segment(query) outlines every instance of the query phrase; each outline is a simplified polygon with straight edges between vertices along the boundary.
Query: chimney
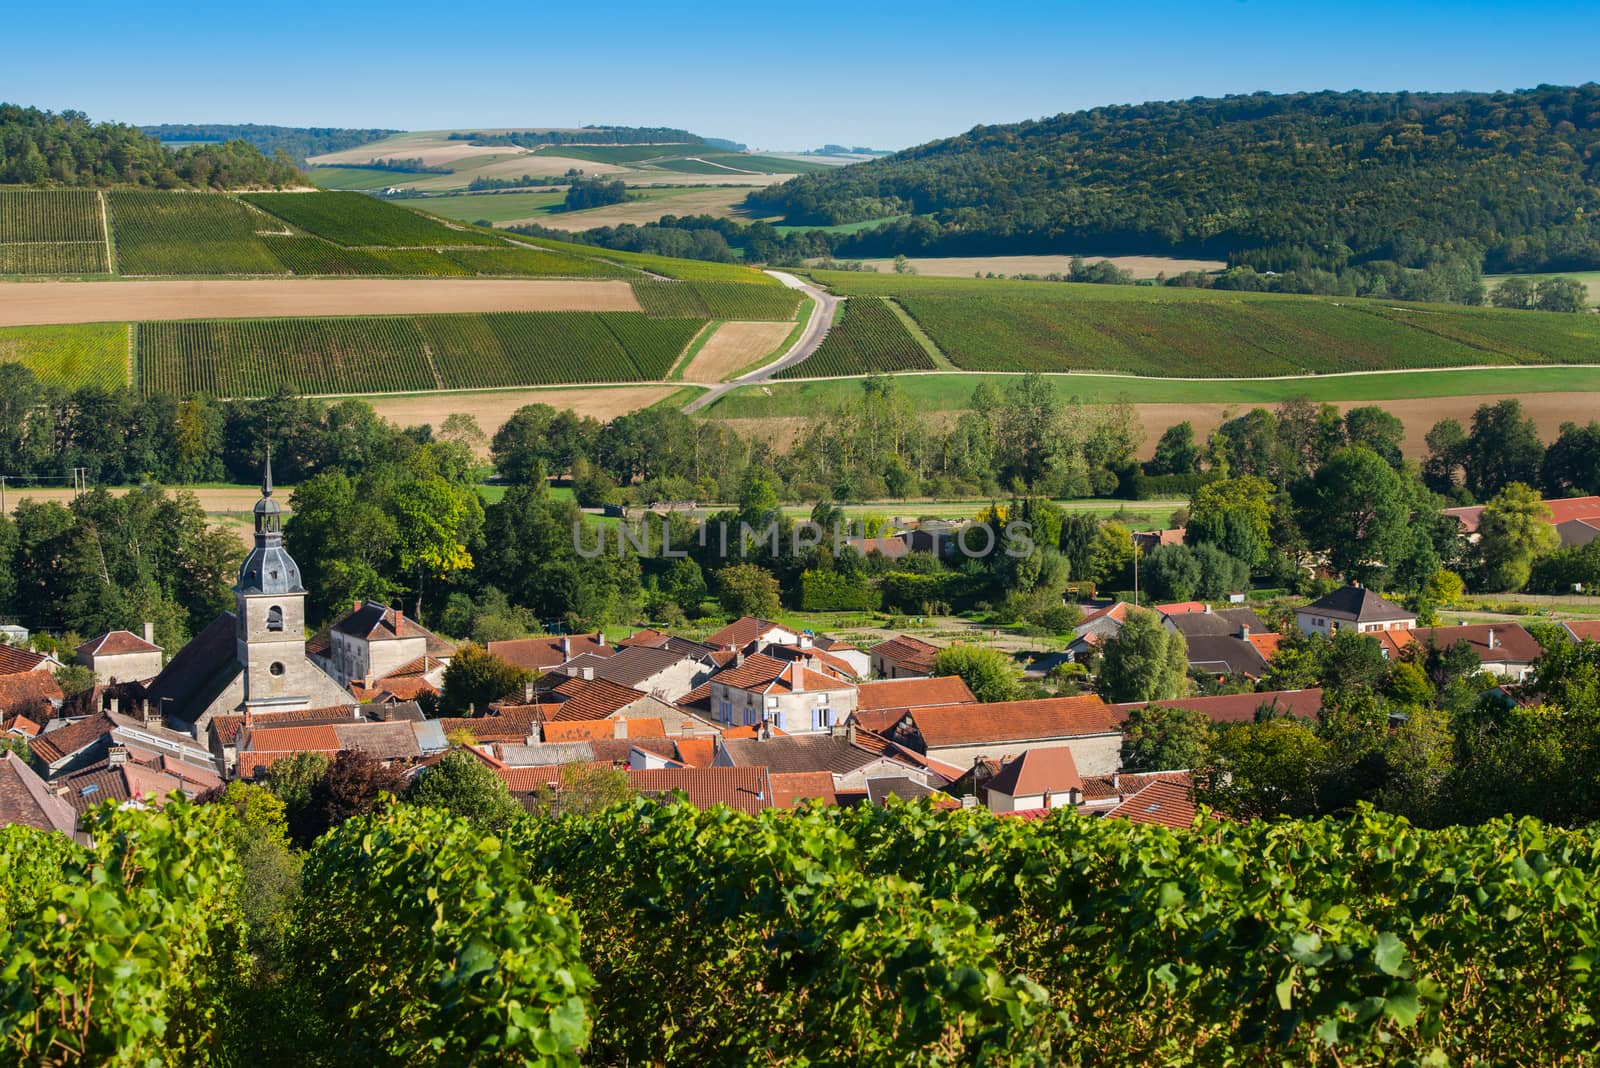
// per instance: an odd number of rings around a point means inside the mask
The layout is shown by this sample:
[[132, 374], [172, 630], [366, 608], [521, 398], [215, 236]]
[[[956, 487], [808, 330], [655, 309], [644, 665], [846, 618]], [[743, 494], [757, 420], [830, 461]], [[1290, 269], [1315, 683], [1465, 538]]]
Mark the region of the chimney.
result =
[[143, 622], [143, 635], [144, 641], [150, 644], [154, 644], [154, 624], [150, 621]]
[[375, 677], [370, 671], [363, 676], [363, 685], [364, 689], [369, 690], [373, 689], [375, 681]]
[[359, 598], [352, 601], [352, 612], [359, 612], [362, 606], [362, 602]]
[[1252, 632], [1248, 625], [1240, 625], [1239, 636], [1241, 640], [1248, 641]]
[[564, 659], [570, 658], [571, 652], [571, 644], [570, 639], [566, 636], [560, 637], [560, 650]]
[[856, 734], [857, 728], [853, 717], [847, 722], [846, 729], [846, 737], [849, 744], [854, 745], [856, 741]]
[[114, 714], [119, 713], [120, 709], [120, 700], [115, 696], [109, 697], [109, 711]]
[[613, 739], [626, 739], [628, 736], [628, 721], [624, 718], [618, 718], [613, 721], [614, 725], [613, 732]]
[[393, 625], [394, 633], [398, 636], [402, 634], [404, 619], [403, 610], [399, 608], [395, 608], [393, 615]]
[[529, 704], [533, 703], [534, 689], [534, 684], [530, 681], [524, 684], [523, 691], [524, 703]]
[[1209, 603], [1205, 604], [1203, 608], [1204, 614], [1212, 614], [1212, 608]]
[[149, 701], [147, 699], [142, 702], [142, 718], [146, 727], [160, 726], [162, 718], [158, 712], [152, 712]]
[[595, 677], [595, 669], [591, 666], [585, 666], [580, 669], [581, 678], [587, 681], [592, 681]]
[[1487, 648], [1493, 650], [1497, 648], [1497, 641], [1494, 626], [1489, 626], [1487, 634]]
[[1351, 581], [1351, 587], [1357, 589], [1361, 589], [1361, 584], [1359, 580], [1353, 579]]
[[112, 767], [124, 766], [128, 761], [129, 751], [125, 746], [117, 745], [112, 745], [108, 751], [108, 765]]

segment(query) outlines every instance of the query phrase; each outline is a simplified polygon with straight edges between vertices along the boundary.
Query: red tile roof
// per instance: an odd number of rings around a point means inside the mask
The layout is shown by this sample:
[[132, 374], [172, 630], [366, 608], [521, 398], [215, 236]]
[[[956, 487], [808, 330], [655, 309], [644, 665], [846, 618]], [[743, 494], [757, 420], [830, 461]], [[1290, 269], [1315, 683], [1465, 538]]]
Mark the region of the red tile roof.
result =
[[1120, 733], [1122, 715], [1095, 695], [979, 704], [915, 708], [907, 714], [929, 749], [946, 747]]
[[1158, 781], [1175, 782], [1190, 788], [1192, 784], [1192, 773], [1188, 771], [1164, 771], [1147, 773], [1118, 773], [1109, 775], [1087, 776], [1083, 778], [1083, 793], [1085, 802], [1108, 801], [1120, 801], [1135, 794]]
[[1282, 642], [1282, 634], [1270, 633], [1251, 633], [1247, 639], [1256, 649], [1264, 661], [1270, 661]]
[[607, 680], [597, 679], [570, 679], [555, 688], [555, 692], [565, 699], [551, 708], [546, 714], [547, 721], [594, 720], [606, 719], [621, 709], [649, 696], [642, 692]]
[[757, 725], [742, 725], [725, 728], [719, 732], [722, 739], [727, 740], [755, 738], [762, 737], [765, 730], [767, 737], [786, 737], [786, 732], [779, 728], [761, 724]]
[[991, 792], [998, 792], [1012, 797], [1051, 794], [1065, 795], [1070, 789], [1082, 790], [1083, 784], [1069, 745], [1031, 749], [1004, 765], [996, 775], [987, 782], [986, 787]]
[[1204, 613], [1207, 608], [1206, 603], [1193, 600], [1153, 605], [1154, 610], [1164, 615], [1174, 615], [1196, 613]]
[[638, 631], [617, 643], [619, 647], [627, 647], [640, 646], [653, 648], [663, 646], [671, 636], [661, 631], [646, 628]]
[[765, 693], [773, 692], [796, 693], [848, 690], [854, 688], [852, 684], [836, 677], [812, 670], [797, 663], [787, 662], [765, 655], [758, 654], [748, 658], [741, 664], [726, 669], [713, 676], [710, 681], [743, 690]]
[[846, 681], [853, 681], [858, 677], [855, 668], [848, 662], [841, 658], [814, 646], [806, 647], [791, 645], [774, 645], [768, 647], [767, 653], [776, 658], [794, 661], [805, 661], [809, 667], [833, 674]]
[[344, 747], [333, 724], [301, 725], [252, 729], [244, 740], [250, 751], [259, 752], [283, 752], [304, 751], [336, 753]]
[[759, 640], [772, 630], [781, 629], [777, 623], [752, 617], [742, 617], [727, 626], [707, 636], [704, 641], [707, 645], [728, 649], [739, 649]]
[[0, 676], [38, 671], [48, 662], [49, 657], [28, 649], [0, 642]]
[[1135, 823], [1158, 824], [1177, 829], [1188, 829], [1193, 825], [1197, 812], [1192, 787], [1183, 783], [1159, 780], [1133, 795], [1105, 814], [1107, 818], [1126, 818]]
[[0, 675], [0, 711], [7, 711], [42, 701], [60, 702], [65, 699], [63, 692], [50, 671], [26, 671], [9, 675]]
[[1600, 641], [1600, 619], [1592, 619], [1590, 620], [1572, 620], [1564, 623], [1568, 630], [1580, 641]]
[[1425, 647], [1431, 642], [1439, 649], [1447, 649], [1459, 642], [1466, 641], [1482, 661], [1530, 664], [1543, 655], [1543, 649], [1528, 631], [1518, 623], [1495, 623], [1495, 624], [1415, 628], [1409, 632], [1413, 642]]
[[[353, 721], [357, 716], [354, 704], [342, 706], [332, 706], [284, 711], [254, 713], [252, 717], [254, 728], [258, 731], [275, 727], [298, 726], [328, 724]], [[241, 714], [215, 715], [210, 722], [210, 731], [223, 746], [234, 745], [243, 726], [245, 717]]]
[[664, 795], [679, 791], [685, 794], [689, 803], [703, 809], [722, 804], [736, 810], [754, 814], [772, 805], [772, 788], [765, 767], [715, 767], [701, 768], [628, 770], [630, 785], [641, 794]]
[[62, 799], [53, 793], [20, 756], [8, 749], [0, 752], [0, 827], [12, 824], [18, 824], [44, 831], [56, 830], [69, 835], [73, 833], [76, 821], [73, 809]]
[[[1549, 499], [1543, 502], [1551, 511], [1551, 524], [1556, 525], [1571, 521], [1600, 518], [1600, 495], [1576, 498]], [[1475, 533], [1479, 527], [1484, 505], [1445, 509], [1444, 514], [1456, 517], [1467, 534]]]
[[437, 657], [450, 657], [454, 655], [455, 647], [401, 612], [373, 601], [368, 601], [336, 620], [330, 629], [370, 641], [377, 641], [416, 638], [425, 639], [425, 653]]
[[774, 772], [769, 774], [772, 791], [772, 807], [782, 809], [794, 808], [803, 800], [816, 800], [825, 805], [837, 805], [833, 776], [830, 772], [792, 772], [788, 773]]
[[624, 738], [665, 737], [664, 724], [660, 718], [642, 717], [634, 718], [591, 720], [561, 721], [546, 723], [543, 727], [543, 740], [548, 743], [554, 743], [608, 739], [616, 737], [617, 724], [624, 724]]
[[902, 668], [926, 675], [931, 673], [934, 659], [939, 651], [939, 647], [908, 635], [898, 635], [873, 646], [868, 650], [870, 654], [890, 661]]
[[673, 702], [677, 707], [701, 711], [709, 712], [711, 685], [707, 680]]
[[77, 655], [100, 656], [121, 655], [137, 653], [160, 652], [161, 648], [126, 630], [118, 630], [105, 633], [81, 644], [76, 650]]
[[714, 739], [709, 737], [680, 737], [675, 739], [676, 747], [675, 751], [676, 759], [688, 766], [707, 767], [711, 765], [715, 757], [716, 743]]
[[352, 694], [361, 703], [415, 700], [422, 696], [437, 696], [441, 691], [420, 674], [408, 676], [389, 676], [376, 680], [371, 688], [366, 687], [363, 680], [353, 680], [348, 687]]
[[1321, 687], [1289, 691], [1273, 691], [1184, 698], [1154, 702], [1130, 702], [1112, 706], [1124, 720], [1130, 710], [1148, 704], [1199, 711], [1207, 715], [1213, 723], [1247, 723], [1256, 721], [1258, 709], [1266, 705], [1278, 713], [1313, 721], [1317, 719], [1321, 709], [1323, 692]]
[[54, 763], [71, 754], [76, 753], [94, 744], [110, 733], [115, 724], [104, 714], [97, 714], [39, 735], [30, 742], [31, 750], [36, 759], [46, 764]]
[[42, 729], [41, 725], [21, 714], [16, 714], [5, 719], [4, 724], [5, 731], [17, 734], [27, 738], [36, 737]]
[[966, 770], [927, 756], [893, 741], [881, 734], [870, 730], [858, 728], [851, 739], [853, 745], [876, 755], [889, 758], [927, 771], [943, 779], [947, 785], [966, 775]]
[[[527, 670], [543, 671], [558, 666], [573, 657], [584, 654], [609, 656], [615, 651], [604, 639], [602, 633], [541, 637], [488, 642], [487, 647], [489, 652]], [[562, 650], [563, 638], [567, 641], [568, 652]]]
[[904, 709], [912, 707], [929, 707], [941, 705], [976, 703], [976, 699], [959, 675], [927, 678], [911, 678], [864, 682], [857, 686], [857, 713], [882, 709]]

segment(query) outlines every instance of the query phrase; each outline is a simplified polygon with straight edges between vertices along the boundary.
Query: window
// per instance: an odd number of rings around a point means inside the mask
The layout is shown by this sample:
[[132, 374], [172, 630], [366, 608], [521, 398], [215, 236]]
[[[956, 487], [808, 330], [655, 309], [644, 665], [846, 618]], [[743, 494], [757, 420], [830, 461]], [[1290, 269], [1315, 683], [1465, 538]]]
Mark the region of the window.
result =
[[269, 632], [282, 632], [284, 628], [283, 612], [280, 606], [271, 606], [268, 611], [266, 621], [266, 627]]
[[719, 717], [723, 723], [732, 723], [732, 715], [731, 702], [725, 699], [720, 702]]
[[834, 709], [827, 707], [812, 709], [812, 730], [819, 730], [826, 729], [834, 725], [835, 721]]
[[272, 662], [269, 667], [269, 672], [272, 676], [277, 677], [282, 676], [285, 672], [285, 667], [283, 663], [279, 662]]

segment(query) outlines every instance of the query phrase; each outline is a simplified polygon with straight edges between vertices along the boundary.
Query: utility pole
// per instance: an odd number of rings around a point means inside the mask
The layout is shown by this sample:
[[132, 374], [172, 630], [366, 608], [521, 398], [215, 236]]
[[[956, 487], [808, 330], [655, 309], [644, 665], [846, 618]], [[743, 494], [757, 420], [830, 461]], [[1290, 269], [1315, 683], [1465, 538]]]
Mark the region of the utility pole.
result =
[[0, 476], [0, 515], [7, 515], [5, 495], [5, 484], [7, 476]]

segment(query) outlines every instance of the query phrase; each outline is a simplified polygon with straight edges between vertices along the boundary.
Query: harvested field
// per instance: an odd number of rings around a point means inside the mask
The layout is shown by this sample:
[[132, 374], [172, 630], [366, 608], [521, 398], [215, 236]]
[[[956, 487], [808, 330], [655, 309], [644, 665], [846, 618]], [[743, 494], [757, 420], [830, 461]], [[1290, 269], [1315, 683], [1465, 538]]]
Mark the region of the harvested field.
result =
[[[516, 146], [496, 146], [489, 148], [466, 141], [451, 141], [441, 137], [410, 137], [403, 135], [307, 159], [312, 165], [335, 165], [358, 166], [376, 159], [420, 159], [425, 166], [443, 166], [459, 160], [488, 153], [516, 155], [529, 154], [527, 150]], [[401, 171], [396, 176], [406, 177]]]
[[722, 323], [683, 371], [685, 381], [712, 383], [721, 381], [775, 350], [794, 328], [791, 322], [750, 322], [735, 321]]
[[[199, 488], [176, 486], [171, 490], [194, 494], [204, 512], [214, 515], [234, 513], [249, 514], [260, 497], [260, 487], [238, 486]], [[6, 502], [7, 510], [14, 510], [18, 500], [28, 499], [38, 502], [70, 503], [75, 493], [69, 488], [19, 488], [13, 485], [7, 489]], [[288, 510], [292, 487], [277, 486], [277, 497], [284, 509]], [[130, 492], [134, 487], [108, 487], [110, 493], [120, 495]]]
[[[976, 273], [1015, 274], [1066, 274], [1070, 268], [1071, 255], [1019, 255], [1013, 256], [910, 258], [909, 263], [922, 275], [953, 277], [971, 277]], [[1163, 273], [1169, 276], [1189, 271], [1220, 271], [1227, 266], [1221, 261], [1143, 256], [1119, 256], [1107, 257], [1084, 254], [1083, 258], [1090, 263], [1108, 260], [1119, 268], [1130, 271], [1136, 278], [1153, 278]], [[873, 265], [881, 272], [893, 272], [893, 259], [870, 259], [862, 262]]]
[[357, 398], [371, 406], [381, 416], [401, 426], [430, 424], [437, 428], [450, 415], [460, 413], [471, 415], [490, 438], [516, 410], [530, 404], [543, 403], [558, 409], [571, 409], [579, 414], [605, 420], [650, 406], [675, 391], [676, 385], [574, 389], [538, 389], [495, 391], [447, 392], [395, 395]]
[[529, 221], [554, 229], [580, 231], [592, 228], [630, 223], [640, 225], [656, 221], [666, 214], [681, 216], [709, 215], [721, 218], [730, 218], [736, 215], [735, 209], [743, 200], [749, 190], [736, 186], [727, 186], [714, 189], [695, 189], [681, 194], [627, 202], [575, 212], [565, 212], [542, 215], [525, 220], [513, 220], [503, 225], [514, 225], [518, 222]]
[[194, 319], [390, 315], [504, 311], [641, 311], [632, 289], [626, 282], [486, 279], [391, 280], [387, 279], [287, 279], [226, 281], [40, 282], [0, 286], [0, 325]]

